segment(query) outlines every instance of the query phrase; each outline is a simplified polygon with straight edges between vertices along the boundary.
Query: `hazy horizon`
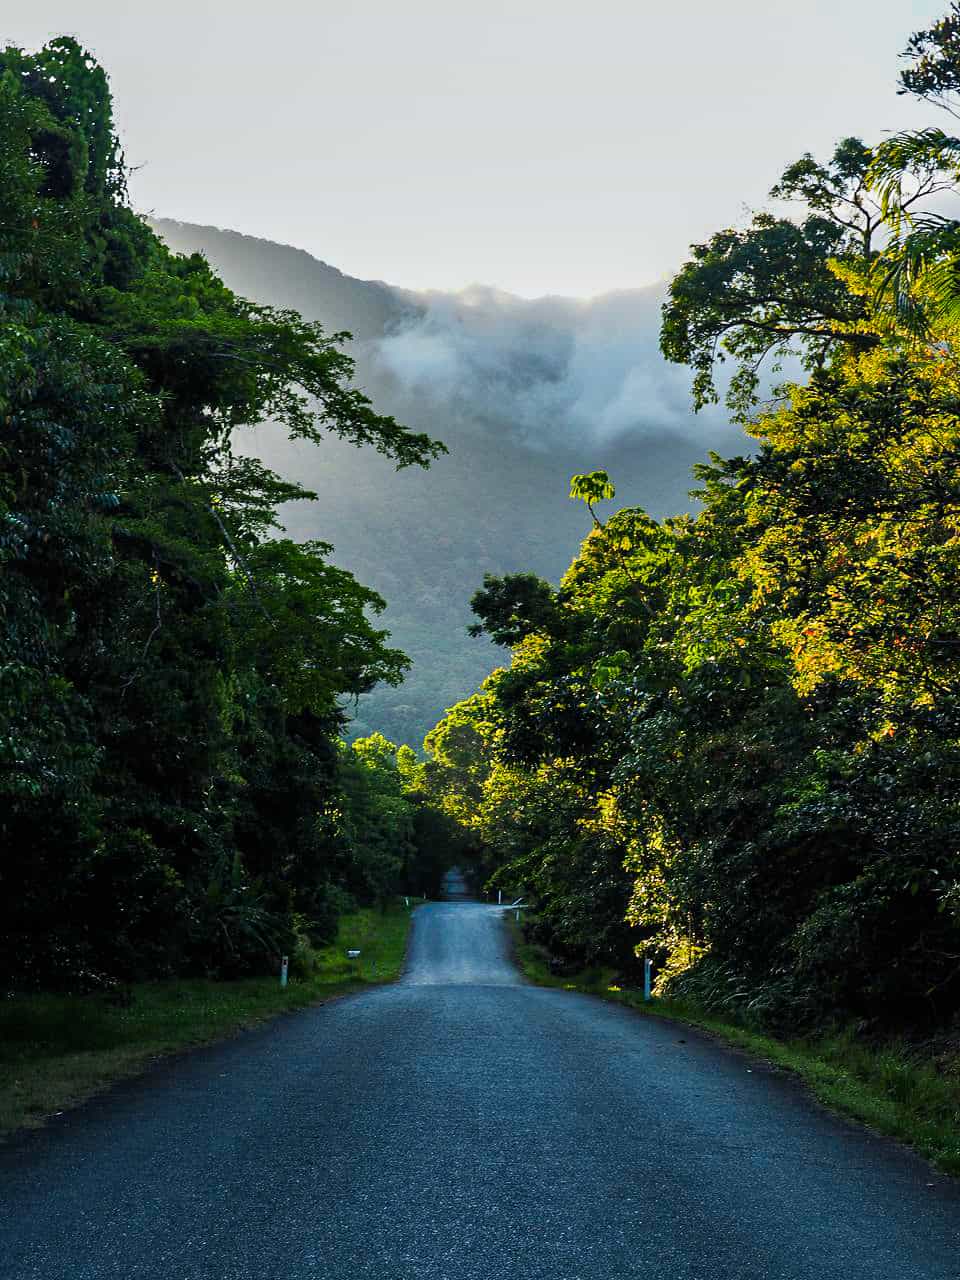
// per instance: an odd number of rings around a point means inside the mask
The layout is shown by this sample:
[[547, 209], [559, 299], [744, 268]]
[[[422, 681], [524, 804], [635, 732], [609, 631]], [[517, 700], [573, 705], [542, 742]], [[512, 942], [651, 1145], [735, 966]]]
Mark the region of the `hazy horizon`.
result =
[[131, 199], [143, 213], [224, 228], [298, 247], [354, 276], [410, 289], [456, 291], [477, 283], [524, 297], [588, 297], [654, 284], [678, 270], [691, 243], [747, 218], [788, 163], [807, 150], [824, 156], [843, 135], [877, 136], [931, 121], [932, 110], [896, 94], [898, 56], [911, 32], [938, 15], [939, 5], [925, 0], [811, 0], [799, 10], [785, 0], [736, 0], [721, 8], [701, 0], [668, 10], [621, 0], [601, 0], [589, 10], [565, 0], [527, 0], [519, 4], [413, 0], [401, 9], [383, 0], [358, 7], [279, 0], [267, 9], [244, 0], [228, 7], [208, 0], [170, 0], [146, 31], [140, 9], [111, 0], [87, 0], [81, 14], [68, 0], [50, 0], [38, 11], [0, 17], [0, 39], [34, 48], [58, 33], [75, 34], [108, 69], [131, 174]]
[[621, 291], [589, 302], [559, 298], [528, 300], [487, 288], [457, 293], [422, 293], [356, 280], [292, 247], [179, 222], [158, 221], [154, 227], [177, 251], [202, 251], [228, 284], [247, 297], [297, 310], [327, 327], [352, 330], [357, 382], [381, 411], [442, 440], [451, 450], [426, 472], [414, 467], [397, 474], [391, 460], [328, 437], [321, 449], [269, 427], [239, 434], [234, 446], [317, 493], [317, 503], [292, 503], [281, 512], [286, 531], [298, 541], [317, 538], [334, 543], [334, 561], [380, 592], [389, 603], [382, 622], [415, 665], [401, 688], [381, 687], [361, 699], [356, 732], [379, 729], [392, 739], [418, 746], [439, 715], [487, 676], [503, 657], [485, 641], [466, 639], [470, 597], [486, 573], [531, 571], [558, 582], [590, 525], [586, 511], [568, 499], [569, 475], [600, 468], [614, 476], [619, 504], [644, 506], [656, 519], [690, 510], [691, 466], [714, 448], [726, 454], [741, 453], [749, 444], [718, 405], [694, 416], [689, 399], [690, 371], [668, 363], [658, 349], [659, 295], [656, 288]]
[[[740, 437], [722, 403], [692, 411], [692, 371], [666, 361], [659, 348], [660, 310], [668, 282], [608, 291], [587, 299], [554, 294], [533, 299], [477, 283], [458, 290], [412, 290], [381, 280], [363, 281], [300, 248], [237, 232], [160, 218], [151, 223], [179, 252], [201, 249], [233, 288], [264, 301], [278, 301], [269, 270], [262, 269], [257, 279], [245, 277], [240, 263], [271, 261], [287, 280], [293, 261], [301, 259], [302, 294], [285, 294], [284, 303], [321, 317], [329, 331], [345, 327], [355, 334], [349, 353], [359, 360], [360, 381], [378, 404], [415, 425], [426, 411], [476, 424], [495, 422], [517, 444], [537, 451], [559, 445], [602, 447], [664, 433], [700, 440], [704, 450]], [[345, 283], [379, 289], [390, 316], [381, 317], [374, 334], [358, 328], [353, 301], [329, 296], [318, 313], [321, 296], [328, 293], [331, 268]], [[728, 371], [720, 368], [717, 381], [724, 386]]]

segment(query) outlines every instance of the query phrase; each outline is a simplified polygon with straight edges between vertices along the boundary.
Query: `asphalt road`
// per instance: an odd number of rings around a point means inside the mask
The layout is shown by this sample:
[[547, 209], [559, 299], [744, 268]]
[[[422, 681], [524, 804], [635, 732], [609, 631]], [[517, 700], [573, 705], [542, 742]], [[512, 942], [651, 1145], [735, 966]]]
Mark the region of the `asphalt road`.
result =
[[523, 985], [507, 959], [501, 915], [488, 906], [452, 901], [418, 911], [406, 977], [399, 983], [291, 1016], [217, 1047], [183, 1056], [0, 1148], [0, 1277], [51, 1280], [599, 1280], [954, 1280], [960, 1278], [960, 1188], [896, 1145], [827, 1115], [793, 1082], [679, 1027], [581, 996]]

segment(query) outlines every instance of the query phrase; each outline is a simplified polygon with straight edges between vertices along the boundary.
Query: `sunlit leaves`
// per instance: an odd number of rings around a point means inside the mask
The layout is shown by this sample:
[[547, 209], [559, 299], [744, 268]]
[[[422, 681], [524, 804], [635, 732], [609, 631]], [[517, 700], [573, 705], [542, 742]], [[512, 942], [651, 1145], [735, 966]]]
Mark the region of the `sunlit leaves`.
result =
[[569, 497], [574, 500], [578, 499], [583, 501], [589, 505], [601, 500], [610, 499], [615, 496], [615, 488], [608, 475], [605, 471], [596, 471], [586, 474], [578, 474], [571, 477]]

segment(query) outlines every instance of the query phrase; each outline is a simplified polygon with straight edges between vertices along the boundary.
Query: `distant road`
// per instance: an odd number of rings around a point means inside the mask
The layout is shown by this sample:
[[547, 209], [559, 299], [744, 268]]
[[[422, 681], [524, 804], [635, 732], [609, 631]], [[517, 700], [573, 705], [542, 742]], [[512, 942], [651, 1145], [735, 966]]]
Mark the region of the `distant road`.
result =
[[524, 985], [508, 961], [498, 909], [455, 901], [417, 912], [409, 967], [402, 982], [288, 1017], [222, 1045], [173, 1060], [0, 1149], [0, 1275], [5, 1280], [566, 1280], [955, 1280], [960, 1276], [960, 1188], [896, 1145], [822, 1112], [794, 1082], [681, 1028], [585, 997]]

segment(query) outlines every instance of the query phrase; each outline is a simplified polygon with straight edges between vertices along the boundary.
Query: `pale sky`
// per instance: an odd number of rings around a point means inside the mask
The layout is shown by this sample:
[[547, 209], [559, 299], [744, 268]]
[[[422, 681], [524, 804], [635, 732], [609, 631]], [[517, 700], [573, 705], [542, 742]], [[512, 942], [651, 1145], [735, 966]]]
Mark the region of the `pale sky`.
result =
[[909, 34], [947, 10], [946, 0], [517, 0], [312, 0], [166, 0], [160, 5], [117, 0], [6, 0], [0, 7], [0, 39], [31, 49], [58, 33], [73, 33], [102, 61], [111, 78], [135, 204], [143, 212], [228, 228], [303, 248], [351, 274], [413, 288], [455, 289], [477, 281], [530, 297], [551, 292], [583, 296], [651, 283], [680, 267], [690, 243], [746, 218], [787, 163], [806, 150], [825, 155], [838, 137], [856, 133], [867, 139], [936, 120], [940, 114], [895, 93], [899, 56]]

